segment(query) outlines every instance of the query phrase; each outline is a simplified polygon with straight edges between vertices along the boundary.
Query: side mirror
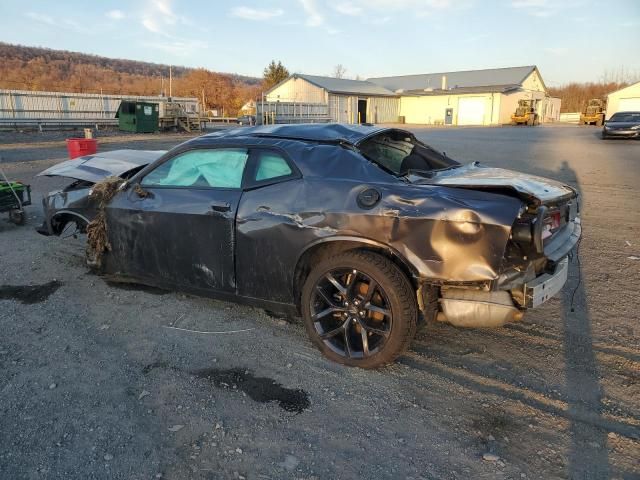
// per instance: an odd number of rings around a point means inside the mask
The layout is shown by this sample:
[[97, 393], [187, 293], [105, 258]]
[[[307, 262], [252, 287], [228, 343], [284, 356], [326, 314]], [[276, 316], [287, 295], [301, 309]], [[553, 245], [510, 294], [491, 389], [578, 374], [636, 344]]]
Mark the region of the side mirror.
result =
[[132, 188], [134, 193], [140, 198], [144, 198], [153, 197], [152, 193], [146, 190], [138, 183], [135, 183]]

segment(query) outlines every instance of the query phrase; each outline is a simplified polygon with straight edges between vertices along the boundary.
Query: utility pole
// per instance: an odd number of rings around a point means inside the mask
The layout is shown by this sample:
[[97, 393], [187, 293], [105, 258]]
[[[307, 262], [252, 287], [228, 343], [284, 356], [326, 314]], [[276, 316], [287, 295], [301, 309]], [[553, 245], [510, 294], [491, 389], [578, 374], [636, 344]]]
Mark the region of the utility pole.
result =
[[169, 97], [172, 97], [172, 67], [170, 64], [169, 75]]

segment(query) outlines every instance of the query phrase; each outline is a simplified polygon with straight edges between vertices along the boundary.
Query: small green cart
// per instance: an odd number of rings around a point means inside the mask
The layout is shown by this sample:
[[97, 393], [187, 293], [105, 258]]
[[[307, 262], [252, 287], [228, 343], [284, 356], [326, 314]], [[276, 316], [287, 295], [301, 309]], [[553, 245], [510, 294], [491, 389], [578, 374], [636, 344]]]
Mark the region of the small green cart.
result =
[[30, 185], [26, 185], [20, 182], [12, 182], [4, 180], [0, 180], [0, 213], [8, 212], [10, 221], [18, 225], [24, 225], [26, 221], [26, 217], [23, 207], [31, 204], [31, 190]]

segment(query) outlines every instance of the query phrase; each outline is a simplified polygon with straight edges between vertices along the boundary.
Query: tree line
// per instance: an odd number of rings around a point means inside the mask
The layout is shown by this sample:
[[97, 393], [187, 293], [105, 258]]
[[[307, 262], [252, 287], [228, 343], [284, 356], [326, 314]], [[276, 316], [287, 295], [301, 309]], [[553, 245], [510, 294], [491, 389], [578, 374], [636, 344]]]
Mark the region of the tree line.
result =
[[[0, 43], [0, 88], [7, 89], [83, 93], [152, 96], [169, 95], [169, 66], [165, 65], [121, 59], [115, 59], [73, 52]], [[265, 77], [261, 79], [233, 74], [215, 72], [201, 68], [172, 67], [171, 95], [197, 97], [204, 105], [204, 110], [217, 109], [231, 116], [236, 114], [247, 101], [257, 99], [261, 92], [288, 76], [288, 70], [280, 63], [272, 62], [265, 70]]]
[[561, 112], [580, 112], [584, 110], [587, 104], [590, 99], [600, 99], [606, 102], [607, 94], [622, 88], [630, 84], [629, 82], [601, 82], [597, 83], [572, 83], [559, 87], [554, 87], [548, 88], [549, 95], [553, 97], [557, 97], [561, 99]]

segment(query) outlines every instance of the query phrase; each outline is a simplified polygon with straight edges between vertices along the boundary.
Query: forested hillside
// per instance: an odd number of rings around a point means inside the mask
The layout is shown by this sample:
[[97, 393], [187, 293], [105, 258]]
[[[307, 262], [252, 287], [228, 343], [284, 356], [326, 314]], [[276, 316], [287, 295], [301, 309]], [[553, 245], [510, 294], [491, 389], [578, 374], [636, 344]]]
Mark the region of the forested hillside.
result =
[[[169, 94], [169, 66], [139, 61], [101, 57], [82, 53], [6, 44], [0, 42], [0, 88], [12, 89], [88, 93], [151, 95]], [[205, 99], [206, 108], [224, 108], [227, 113], [234, 114], [248, 100], [255, 98], [259, 93], [262, 79], [231, 74], [213, 72], [203, 69], [195, 69], [175, 66], [171, 69], [173, 74], [172, 91], [173, 96], [194, 96]]]

